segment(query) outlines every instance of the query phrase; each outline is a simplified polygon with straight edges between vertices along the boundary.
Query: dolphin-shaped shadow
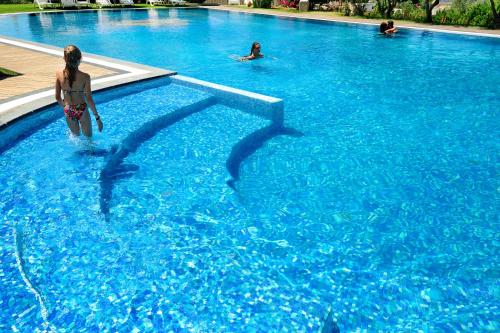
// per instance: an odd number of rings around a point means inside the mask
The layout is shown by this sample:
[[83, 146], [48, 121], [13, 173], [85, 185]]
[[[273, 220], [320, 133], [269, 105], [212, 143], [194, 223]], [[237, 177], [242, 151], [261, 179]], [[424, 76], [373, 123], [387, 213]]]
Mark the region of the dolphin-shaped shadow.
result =
[[325, 320], [324, 321], [323, 326], [321, 330], [321, 333], [340, 333], [340, 330], [336, 322], [335, 320], [334, 322], [333, 314], [332, 310], [330, 310]]
[[114, 153], [116, 151], [116, 147], [113, 151], [113, 147], [111, 150], [101, 149], [85, 149], [78, 151], [75, 152], [76, 155], [83, 157], [83, 156], [100, 157], [105, 157], [109, 155]]
[[226, 182], [228, 186], [235, 190], [235, 182], [240, 179], [240, 166], [242, 162], [256, 151], [263, 146], [264, 143], [273, 138], [280, 135], [287, 135], [295, 137], [302, 137], [304, 134], [294, 129], [275, 124], [271, 124], [252, 133], [242, 139], [235, 145], [234, 145], [226, 162], [226, 167], [232, 178]]
[[216, 104], [216, 98], [211, 96], [193, 104], [178, 109], [170, 113], [158, 117], [147, 122], [137, 129], [129, 134], [123, 141], [117, 151], [111, 155], [100, 174], [100, 208], [105, 217], [106, 221], [109, 221], [110, 202], [115, 181], [121, 179], [130, 177], [134, 171], [138, 170], [138, 166], [131, 164], [122, 165], [125, 158], [131, 153], [135, 152], [143, 143], [152, 138], [161, 130], [166, 128], [183, 119], [190, 115]]

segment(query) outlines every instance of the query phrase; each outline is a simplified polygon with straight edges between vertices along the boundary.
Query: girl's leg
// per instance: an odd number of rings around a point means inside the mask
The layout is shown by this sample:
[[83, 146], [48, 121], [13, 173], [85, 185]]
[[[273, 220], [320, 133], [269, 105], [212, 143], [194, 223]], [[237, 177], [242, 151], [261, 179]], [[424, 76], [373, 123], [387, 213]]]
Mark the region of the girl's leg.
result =
[[83, 113], [81, 118], [80, 119], [80, 123], [82, 130], [83, 134], [88, 137], [91, 137], [92, 135], [92, 131], [91, 120], [90, 115], [88, 110], [85, 110]]
[[66, 121], [69, 128], [73, 135], [79, 136], [80, 134], [80, 126], [78, 121], [74, 120], [73, 120], [67, 116], [65, 117]]

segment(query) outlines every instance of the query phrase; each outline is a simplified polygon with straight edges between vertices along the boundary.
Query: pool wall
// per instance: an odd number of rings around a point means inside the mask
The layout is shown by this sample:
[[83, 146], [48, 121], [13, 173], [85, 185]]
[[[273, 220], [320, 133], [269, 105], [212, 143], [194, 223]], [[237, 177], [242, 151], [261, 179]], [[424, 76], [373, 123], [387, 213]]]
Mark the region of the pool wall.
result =
[[221, 104], [224, 104], [230, 107], [237, 108], [254, 115], [260, 116], [270, 120], [275, 124], [282, 125], [284, 120], [284, 107], [283, 100], [239, 89], [233, 88], [196, 79], [180, 75], [175, 75], [170, 78], [171, 82], [178, 84], [205, 91], [211, 93], [218, 99]]

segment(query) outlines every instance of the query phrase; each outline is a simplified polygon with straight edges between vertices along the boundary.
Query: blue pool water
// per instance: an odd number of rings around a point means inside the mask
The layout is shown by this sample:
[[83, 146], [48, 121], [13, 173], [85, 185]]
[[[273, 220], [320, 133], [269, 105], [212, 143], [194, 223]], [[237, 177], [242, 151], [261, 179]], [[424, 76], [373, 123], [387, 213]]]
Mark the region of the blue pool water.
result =
[[[499, 234], [498, 203], [500, 79], [500, 40], [405, 30], [398, 38], [378, 38], [375, 27], [320, 23], [202, 10], [142, 10], [28, 15], [0, 18], [0, 31], [5, 35], [61, 46], [72, 43], [89, 52], [171, 69], [195, 77], [285, 99], [286, 124], [304, 133], [303, 137], [280, 136], [273, 138], [242, 163], [236, 192], [227, 186], [226, 162], [233, 146], [250, 133], [268, 125], [267, 121], [219, 103], [212, 103], [158, 133], [124, 158], [112, 181], [112, 194], [108, 216], [103, 215], [100, 205], [103, 183], [100, 179], [110, 157], [77, 154], [89, 148], [68, 138], [63, 120], [54, 121], [0, 155], [0, 206], [3, 222], [0, 228], [0, 329], [31, 331], [47, 327], [57, 331], [208, 331], [291, 332], [318, 331], [329, 310], [338, 321], [341, 331], [394, 332], [495, 332], [500, 330]], [[95, 150], [110, 151], [149, 119], [210, 98], [206, 93], [171, 84], [150, 90], [138, 85], [132, 94], [111, 98], [116, 92], [100, 93], [98, 108], [105, 121], [105, 131], [95, 136]], [[247, 53], [253, 40], [261, 41], [266, 59], [244, 64], [233, 60], [234, 55]]]

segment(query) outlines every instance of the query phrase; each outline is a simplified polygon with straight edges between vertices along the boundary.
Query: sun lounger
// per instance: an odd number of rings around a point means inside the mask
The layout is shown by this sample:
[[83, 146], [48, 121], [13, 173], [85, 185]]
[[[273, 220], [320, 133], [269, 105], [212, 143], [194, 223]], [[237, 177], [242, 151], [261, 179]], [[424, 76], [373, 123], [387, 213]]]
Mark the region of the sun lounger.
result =
[[47, 7], [51, 7], [51, 8], [59, 6], [59, 3], [54, 3], [50, 0], [34, 0], [34, 4], [38, 6], [41, 11]]
[[100, 7], [98, 8], [107, 7], [111, 7], [115, 5], [109, 0], [96, 0], [96, 4]]
[[377, 3], [373, 2], [370, 1], [365, 4], [365, 8], [366, 12], [370, 13], [374, 11], [375, 9], [376, 4]]
[[133, 0], [119, 0], [120, 5], [125, 6], [133, 6], [134, 4]]
[[78, 8], [83, 7], [89, 7], [91, 6], [90, 1], [91, 0], [76, 0], [76, 5]]
[[186, 1], [184, 0], [169, 0], [169, 2], [173, 5], [185, 5], [186, 3]]
[[61, 4], [62, 8], [75, 7], [77, 7], [77, 3], [76, 0], [61, 0]]
[[167, 3], [167, 1], [165, 0], [147, 0], [146, 3], [148, 3], [152, 6], [159, 5], [166, 5]]

